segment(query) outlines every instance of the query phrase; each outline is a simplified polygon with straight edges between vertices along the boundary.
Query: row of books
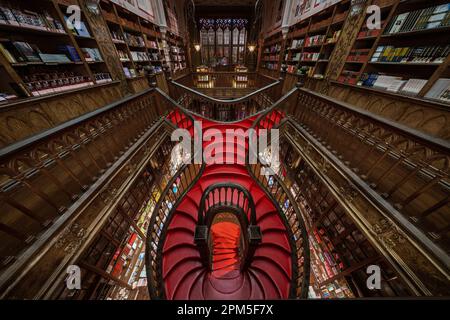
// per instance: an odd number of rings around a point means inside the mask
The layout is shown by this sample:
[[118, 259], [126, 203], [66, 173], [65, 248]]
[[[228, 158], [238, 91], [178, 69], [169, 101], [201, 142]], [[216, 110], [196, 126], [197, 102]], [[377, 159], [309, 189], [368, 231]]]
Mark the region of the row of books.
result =
[[450, 3], [404, 13], [395, 16], [387, 27], [385, 33], [388, 34], [393, 34], [412, 31], [416, 31], [450, 26]]
[[59, 19], [53, 17], [45, 10], [41, 13], [34, 12], [29, 10], [22, 9], [17, 7], [12, 7], [3, 3], [0, 3], [0, 24], [4, 24], [24, 27], [36, 29], [61, 33], [65, 33], [64, 27]]
[[278, 63], [266, 63], [264, 66], [266, 69], [273, 70], [278, 70]]
[[445, 46], [441, 46], [428, 46], [406, 47], [384, 46], [378, 46], [371, 59], [371, 62], [387, 62], [406, 63], [410, 62], [415, 63], [443, 63], [450, 52], [450, 45]]
[[433, 100], [441, 101], [446, 103], [450, 103], [450, 79], [448, 78], [442, 78], [437, 80], [435, 84], [433, 86], [425, 96], [425, 98]]
[[137, 71], [133, 68], [123, 67], [123, 70], [126, 77], [127, 78], [129, 79], [134, 78], [138, 76]]
[[22, 76], [24, 82], [33, 96], [40, 96], [70, 90], [82, 88], [94, 84], [92, 80], [88, 77], [77, 73], [71, 72], [46, 72], [44, 73], [35, 73]]
[[110, 73], [97, 73], [93, 75], [97, 84], [101, 84], [105, 83], [112, 82], [112, 79]]
[[298, 49], [302, 47], [304, 43], [305, 40], [303, 39], [294, 39], [292, 42], [290, 49]]
[[150, 61], [150, 55], [146, 52], [131, 51], [131, 56], [133, 60], [133, 61], [137, 62], [141, 62]]
[[264, 51], [264, 53], [277, 53], [281, 51], [281, 46], [280, 44], [276, 44], [270, 47], [267, 47]]
[[130, 33], [124, 32], [124, 36], [125, 40], [129, 46], [138, 47], [145, 47], [145, 43], [143, 37], [136, 35]]
[[68, 17], [64, 17], [65, 21], [66, 24], [69, 30], [76, 36], [91, 38], [91, 35], [86, 25], [83, 21], [79, 21], [78, 24], [72, 24], [70, 19]]
[[336, 43], [338, 40], [341, 34], [341, 30], [336, 30], [338, 31], [334, 31], [332, 36], [327, 38], [326, 43]]
[[305, 47], [315, 46], [320, 45], [325, 41], [326, 37], [326, 35], [314, 35], [316, 36], [311, 36], [306, 38], [305, 43]]
[[[13, 64], [18, 63], [59, 63], [80, 62], [82, 61], [75, 47], [68, 45], [61, 45], [57, 47], [58, 53], [44, 53], [39, 49], [37, 45], [21, 41], [5, 41], [0, 43], [0, 51], [8, 61]], [[97, 48], [82, 48], [87, 61], [102, 61], [100, 53]]]
[[401, 77], [375, 73], [371, 73], [369, 74], [363, 74], [361, 80], [363, 86], [370, 87], [383, 90], [390, 92], [403, 94], [411, 96], [417, 96], [429, 80], [423, 79], [418, 79], [414, 78], [408, 79], [404, 79]]

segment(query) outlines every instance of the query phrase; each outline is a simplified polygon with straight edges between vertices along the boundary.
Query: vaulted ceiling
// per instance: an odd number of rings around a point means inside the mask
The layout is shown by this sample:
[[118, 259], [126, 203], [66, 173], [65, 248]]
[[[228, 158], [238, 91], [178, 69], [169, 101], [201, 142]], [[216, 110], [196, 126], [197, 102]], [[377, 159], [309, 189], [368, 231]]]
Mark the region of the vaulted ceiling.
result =
[[194, 0], [195, 5], [198, 6], [209, 6], [207, 7], [216, 6], [246, 6], [246, 7], [250, 6], [254, 6], [257, 0]]

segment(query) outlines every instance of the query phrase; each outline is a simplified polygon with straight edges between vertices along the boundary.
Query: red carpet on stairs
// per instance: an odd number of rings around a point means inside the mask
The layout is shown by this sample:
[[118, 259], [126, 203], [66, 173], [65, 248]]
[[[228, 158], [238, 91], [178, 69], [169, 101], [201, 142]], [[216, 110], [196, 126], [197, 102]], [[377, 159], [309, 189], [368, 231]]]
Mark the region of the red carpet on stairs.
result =
[[240, 226], [235, 223], [229, 222], [220, 222], [213, 225], [211, 229], [212, 241], [212, 248], [213, 252], [212, 257], [212, 275], [218, 278], [225, 276], [229, 273], [240, 269], [240, 244], [241, 230]]
[[[162, 264], [164, 285], [167, 299], [186, 300], [242, 300], [285, 299], [289, 296], [292, 273], [291, 251], [287, 232], [277, 210], [261, 188], [249, 175], [245, 165], [227, 165], [215, 164], [207, 166], [202, 176], [197, 183], [187, 194], [175, 211], [167, 231], [163, 249], [163, 260]], [[237, 184], [247, 189], [252, 196], [256, 207], [257, 223], [262, 231], [262, 242], [258, 247], [248, 269], [241, 271], [239, 257], [239, 242], [241, 231], [238, 225], [229, 226], [223, 222], [213, 225], [211, 232], [214, 240], [213, 270], [209, 271], [202, 263], [198, 249], [194, 242], [194, 237], [199, 203], [203, 193], [209, 186], [226, 182]], [[247, 129], [251, 127], [255, 118], [251, 118], [237, 123], [224, 124], [202, 119], [204, 132], [209, 128], [214, 128], [224, 132], [228, 129]], [[189, 122], [178, 113], [178, 115], [171, 114], [169, 118], [173, 123], [192, 132]], [[239, 149], [236, 145], [234, 150], [226, 150], [245, 160], [246, 145]], [[222, 144], [225, 151], [225, 141], [204, 142], [204, 148], [211, 144]], [[268, 121], [267, 125], [270, 129], [272, 123]]]

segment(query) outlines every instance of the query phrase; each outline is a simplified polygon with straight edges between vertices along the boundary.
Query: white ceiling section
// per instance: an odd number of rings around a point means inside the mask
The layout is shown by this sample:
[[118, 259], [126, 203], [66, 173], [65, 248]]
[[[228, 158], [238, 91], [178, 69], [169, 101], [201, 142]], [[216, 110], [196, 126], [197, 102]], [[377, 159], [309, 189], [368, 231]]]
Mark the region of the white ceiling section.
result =
[[156, 17], [154, 5], [155, 0], [109, 0], [115, 3], [135, 14], [139, 16], [152, 22], [156, 22]]

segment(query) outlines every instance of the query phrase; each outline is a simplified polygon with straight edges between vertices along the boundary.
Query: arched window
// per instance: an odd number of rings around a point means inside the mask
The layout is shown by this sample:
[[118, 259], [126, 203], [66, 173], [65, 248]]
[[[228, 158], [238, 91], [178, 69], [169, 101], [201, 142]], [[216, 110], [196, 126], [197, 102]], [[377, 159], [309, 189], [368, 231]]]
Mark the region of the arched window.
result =
[[200, 19], [199, 22], [200, 35], [202, 48], [202, 59], [203, 63], [210, 63], [215, 62], [223, 65], [234, 64], [241, 64], [245, 63], [245, 59], [247, 36], [247, 30], [248, 20], [244, 19]]
[[202, 61], [203, 63], [207, 63], [208, 57], [208, 31], [204, 28], [202, 28], [200, 32], [201, 48], [202, 57]]
[[216, 32], [217, 39], [216, 44], [217, 42], [217, 53], [218, 57], [223, 57], [224, 55], [224, 33], [222, 29], [220, 27]]

